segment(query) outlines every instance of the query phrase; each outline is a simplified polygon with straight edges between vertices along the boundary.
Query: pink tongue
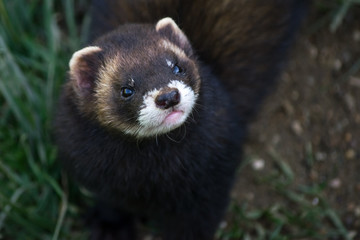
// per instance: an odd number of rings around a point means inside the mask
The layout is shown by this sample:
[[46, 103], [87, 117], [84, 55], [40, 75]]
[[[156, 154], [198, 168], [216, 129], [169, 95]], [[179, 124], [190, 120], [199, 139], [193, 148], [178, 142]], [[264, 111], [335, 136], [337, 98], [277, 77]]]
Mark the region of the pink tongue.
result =
[[179, 119], [180, 119], [183, 114], [183, 112], [179, 111], [175, 111], [171, 112], [164, 120], [164, 123], [173, 124], [177, 123]]

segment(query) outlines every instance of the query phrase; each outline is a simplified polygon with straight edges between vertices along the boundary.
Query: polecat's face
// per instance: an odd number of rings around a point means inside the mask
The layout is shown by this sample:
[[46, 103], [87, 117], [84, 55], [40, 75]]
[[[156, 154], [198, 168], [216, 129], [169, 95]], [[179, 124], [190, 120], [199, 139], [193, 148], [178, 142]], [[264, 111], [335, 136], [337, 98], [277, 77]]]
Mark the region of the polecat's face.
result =
[[95, 46], [87, 47], [75, 53], [70, 62], [70, 83], [77, 94], [79, 107], [81, 111], [92, 114], [103, 126], [110, 127], [139, 138], [154, 136], [168, 132], [182, 125], [187, 120], [193, 109], [199, 92], [200, 80], [197, 67], [192, 56], [192, 49], [186, 37], [173, 21], [169, 17], [159, 21], [156, 26], [140, 25], [131, 25], [123, 27], [99, 40], [95, 44]]

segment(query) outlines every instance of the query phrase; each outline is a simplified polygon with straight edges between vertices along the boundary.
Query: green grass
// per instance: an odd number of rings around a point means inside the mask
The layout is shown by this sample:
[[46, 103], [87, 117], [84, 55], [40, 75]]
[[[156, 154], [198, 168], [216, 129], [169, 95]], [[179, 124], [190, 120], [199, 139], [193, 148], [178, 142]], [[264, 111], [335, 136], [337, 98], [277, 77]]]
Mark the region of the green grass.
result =
[[[56, 161], [56, 149], [52, 143], [51, 129], [53, 112], [56, 110], [55, 105], [60, 85], [64, 80], [68, 60], [72, 51], [79, 47], [78, 32], [74, 17], [73, 1], [69, 0], [57, 1], [47, 1], [0, 1], [0, 150], [0, 238], [11, 239], [58, 239], [60, 235], [66, 236], [73, 227], [75, 219], [64, 222], [65, 216], [76, 213], [76, 209], [69, 206], [66, 191], [67, 186], [63, 182], [60, 169]], [[64, 24], [62, 30], [58, 23]]]
[[323, 18], [319, 18], [319, 21], [317, 25], [323, 26], [324, 24], [328, 25], [328, 27], [331, 32], [335, 32], [341, 25], [343, 21], [346, 16], [351, 10], [351, 8], [355, 7], [360, 5], [360, 0], [315, 0], [317, 1], [313, 1], [313, 4], [319, 14], [319, 15], [323, 14]]
[[[61, 84], [64, 80], [69, 58], [74, 50], [79, 48], [83, 40], [79, 36], [85, 36], [87, 15], [81, 25], [75, 19], [76, 8], [87, 6], [87, 1], [63, 0], [31, 0], [0, 0], [0, 239], [84, 239], [86, 235], [81, 228], [81, 218], [80, 211], [74, 201], [75, 191], [62, 172], [56, 160], [57, 153], [51, 135], [53, 113], [56, 109], [56, 101]], [[254, 235], [258, 239], [292, 239], [288, 236], [299, 236], [322, 239], [321, 229], [329, 230], [326, 236], [342, 236], [346, 240], [347, 233], [338, 216], [326, 203], [322, 196], [322, 186], [300, 186], [295, 190], [289, 187], [292, 180], [292, 170], [279, 159], [279, 172], [264, 181], [271, 184], [272, 188], [295, 206], [294, 208], [283, 207], [276, 204], [267, 209], [249, 210], [246, 205], [233, 204], [231, 208], [231, 225], [224, 229], [219, 230], [218, 235], [220, 239], [253, 239], [249, 237]], [[341, 1], [329, 1], [334, 5], [324, 4], [324, 9], [331, 9], [332, 18], [330, 24], [332, 30], [338, 28], [346, 13], [353, 4], [359, 3], [359, 0], [345, 0]], [[309, 199], [317, 197], [320, 203], [314, 206]], [[310, 228], [306, 228], [308, 221], [316, 224]]]
[[[265, 208], [250, 208], [247, 203], [233, 202], [230, 207], [230, 216], [227, 220], [230, 225], [218, 230], [217, 237], [222, 240], [243, 239], [274, 240], [315, 239], [340, 239], [349, 240], [353, 239], [353, 233], [348, 231], [344, 226], [338, 214], [329, 205], [326, 199], [324, 191], [326, 187], [326, 183], [319, 183], [311, 185], [304, 185], [296, 186], [294, 183], [295, 176], [293, 171], [289, 165], [272, 149], [268, 153], [271, 157], [276, 168], [265, 174], [260, 174], [255, 177], [258, 185], [266, 185], [272, 192], [277, 194], [277, 198], [281, 199], [281, 203], [276, 202]], [[243, 163], [242, 169], [252, 162], [251, 157]], [[311, 159], [311, 153], [307, 156]]]

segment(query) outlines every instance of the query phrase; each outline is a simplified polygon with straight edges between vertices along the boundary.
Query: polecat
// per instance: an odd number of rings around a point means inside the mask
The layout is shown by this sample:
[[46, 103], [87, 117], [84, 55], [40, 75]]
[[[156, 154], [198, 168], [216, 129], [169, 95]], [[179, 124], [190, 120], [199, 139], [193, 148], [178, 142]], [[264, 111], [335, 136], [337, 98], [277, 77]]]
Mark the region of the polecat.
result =
[[[164, 239], [204, 240], [212, 238], [227, 206], [231, 186], [239, 159], [238, 155], [246, 129], [246, 120], [256, 106], [268, 85], [255, 77], [274, 72], [274, 76], [265, 76], [271, 83], [283, 58], [275, 53], [282, 54], [291, 37], [291, 28], [297, 25], [299, 18], [296, 14], [302, 0], [276, 1], [216, 1], [143, 1], [134, 3], [130, 1], [104, 1], [94, 0], [93, 23], [93, 33], [91, 37], [95, 39], [90, 45], [74, 53], [69, 64], [70, 68], [68, 80], [63, 88], [56, 119], [56, 135], [61, 159], [69, 172], [83, 185], [96, 194], [103, 210], [96, 213], [98, 220], [92, 219], [96, 227], [91, 239], [134, 239], [133, 224], [135, 218], [148, 218], [160, 228]], [[137, 22], [150, 21], [167, 14], [173, 17], [177, 13], [190, 35], [185, 34], [171, 18], [163, 18], [155, 24], [123, 24], [127, 21]], [[235, 78], [240, 89], [237, 94], [228, 89]], [[207, 15], [197, 16], [196, 10], [208, 9]], [[200, 28], [199, 16], [204, 17], [204, 30]], [[276, 12], [282, 15], [275, 17], [270, 14]], [[123, 23], [115, 29], [113, 23]], [[112, 30], [105, 34], [101, 29]], [[269, 58], [278, 61], [268, 63]], [[266, 34], [257, 31], [266, 29]], [[191, 15], [185, 13], [186, 8]], [[190, 42], [194, 42], [195, 50]], [[222, 32], [226, 29], [232, 32]]]

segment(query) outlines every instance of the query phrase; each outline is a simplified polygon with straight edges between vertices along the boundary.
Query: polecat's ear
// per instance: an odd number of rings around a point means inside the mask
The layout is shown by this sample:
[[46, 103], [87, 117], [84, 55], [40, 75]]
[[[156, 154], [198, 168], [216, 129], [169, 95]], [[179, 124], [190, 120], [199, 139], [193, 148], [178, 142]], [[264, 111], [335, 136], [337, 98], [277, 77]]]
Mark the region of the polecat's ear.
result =
[[69, 63], [70, 71], [70, 78], [73, 83], [74, 88], [77, 93], [81, 95], [87, 94], [91, 93], [94, 88], [95, 84], [97, 70], [99, 69], [100, 61], [100, 53], [102, 49], [96, 46], [90, 46], [82, 49], [74, 53]]
[[186, 54], [191, 55], [192, 53], [192, 48], [190, 43], [187, 37], [174, 21], [171, 17], [167, 17], [158, 21], [156, 25], [156, 31], [167, 38], [172, 42], [178, 46], [185, 51]]

